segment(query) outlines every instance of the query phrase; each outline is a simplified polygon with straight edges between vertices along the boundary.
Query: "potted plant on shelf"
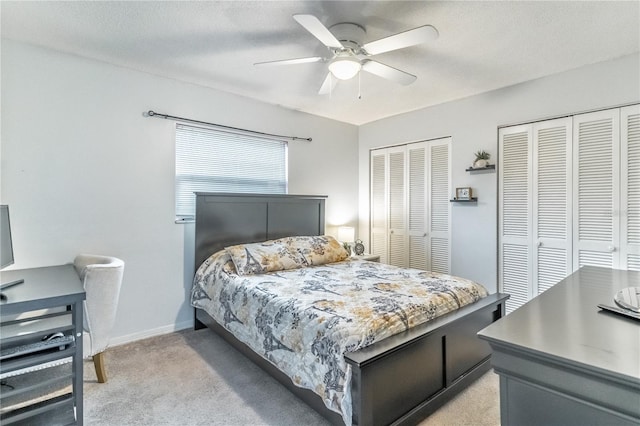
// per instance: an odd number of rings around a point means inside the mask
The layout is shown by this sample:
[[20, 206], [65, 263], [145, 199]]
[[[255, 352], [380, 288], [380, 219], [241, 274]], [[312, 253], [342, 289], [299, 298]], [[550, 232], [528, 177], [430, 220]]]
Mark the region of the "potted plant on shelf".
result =
[[488, 161], [490, 158], [490, 154], [483, 150], [481, 151], [477, 151], [475, 154], [476, 157], [474, 162], [473, 165], [474, 168], [483, 168], [487, 167], [489, 163]]

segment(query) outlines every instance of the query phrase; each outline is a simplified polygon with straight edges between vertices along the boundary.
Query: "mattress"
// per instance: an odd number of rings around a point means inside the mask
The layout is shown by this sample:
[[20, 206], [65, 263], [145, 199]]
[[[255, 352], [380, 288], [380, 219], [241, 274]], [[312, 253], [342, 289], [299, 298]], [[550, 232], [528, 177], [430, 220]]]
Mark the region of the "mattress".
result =
[[227, 251], [223, 250], [210, 256], [198, 269], [195, 275], [191, 295], [191, 305], [204, 310], [222, 326], [287, 375], [298, 386], [312, 390], [320, 396], [328, 408], [343, 415], [346, 425], [351, 423], [351, 398], [350, 391], [351, 369], [344, 359], [344, 355], [475, 302], [489, 294], [483, 286], [467, 279], [414, 269], [405, 269], [383, 264], [349, 258], [343, 261], [315, 266], [250, 275], [239, 275]]

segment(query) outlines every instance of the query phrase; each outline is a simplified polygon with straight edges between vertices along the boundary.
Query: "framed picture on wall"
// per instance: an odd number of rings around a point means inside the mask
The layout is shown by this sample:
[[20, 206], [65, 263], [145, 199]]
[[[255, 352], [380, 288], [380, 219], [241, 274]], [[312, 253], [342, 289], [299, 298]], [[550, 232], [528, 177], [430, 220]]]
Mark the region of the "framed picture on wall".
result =
[[470, 200], [472, 197], [472, 191], [470, 187], [458, 187], [460, 188], [456, 188], [456, 199], [461, 200]]

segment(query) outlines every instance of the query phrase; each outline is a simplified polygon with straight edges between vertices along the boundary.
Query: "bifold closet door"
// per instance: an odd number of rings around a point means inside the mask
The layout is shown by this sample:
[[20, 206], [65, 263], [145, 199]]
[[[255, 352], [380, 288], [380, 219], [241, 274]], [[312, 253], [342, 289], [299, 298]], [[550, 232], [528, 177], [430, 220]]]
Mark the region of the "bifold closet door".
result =
[[572, 273], [572, 221], [572, 146], [571, 142], [572, 132], [572, 120], [570, 117], [533, 123], [533, 203], [532, 207], [533, 245], [532, 296], [542, 293]]
[[377, 150], [372, 152], [370, 170], [371, 168], [370, 187], [371, 191], [370, 224], [370, 252], [380, 256], [380, 263], [388, 263], [387, 246], [387, 210], [386, 206], [388, 205], [387, 196], [388, 192], [387, 187], [387, 159], [388, 155], [386, 150]]
[[512, 295], [506, 304], [506, 311], [510, 312], [528, 301], [532, 296], [532, 284], [533, 279], [531, 246], [532, 242], [532, 192], [531, 188], [533, 151], [532, 147], [533, 131], [531, 125], [522, 125], [499, 129], [499, 175], [499, 192], [501, 196], [499, 202], [499, 281], [501, 285], [501, 291]]
[[408, 211], [408, 266], [412, 268], [427, 270], [440, 273], [450, 273], [450, 213], [451, 205], [449, 201], [450, 187], [450, 138], [441, 139], [407, 145], [408, 165], [407, 199]]
[[621, 108], [621, 174], [622, 178], [621, 195], [621, 208], [622, 212], [621, 225], [621, 269], [640, 271], [640, 105]]
[[408, 241], [407, 235], [406, 198], [406, 184], [405, 146], [388, 148], [372, 151], [371, 158], [371, 253], [381, 256], [380, 262], [402, 267], [408, 266], [408, 262], [406, 257]]
[[507, 303], [507, 311], [510, 312], [557, 283], [572, 272], [572, 246], [571, 231], [572, 153], [571, 149], [572, 123], [571, 117], [500, 129], [500, 201], [499, 216], [500, 226], [499, 263], [501, 290], [512, 296]]
[[425, 269], [440, 273], [450, 274], [451, 206], [449, 199], [451, 192], [451, 157], [450, 153], [451, 145], [451, 138], [445, 138], [429, 142], [428, 149], [428, 158], [429, 170], [427, 186], [428, 190], [427, 195], [428, 204], [427, 213], [427, 227], [426, 231], [427, 239], [426, 243], [428, 248], [427, 258], [429, 263]]
[[416, 143], [408, 146], [407, 150], [408, 158], [408, 198], [407, 202], [408, 208], [408, 267], [426, 270], [429, 270], [429, 257], [427, 203], [428, 195], [427, 188], [428, 184], [427, 180], [428, 170], [428, 146], [424, 143]]
[[388, 263], [395, 266], [402, 267], [408, 267], [407, 251], [408, 253], [406, 193], [407, 184], [406, 179], [406, 167], [405, 160], [406, 156], [405, 147], [393, 147], [388, 149], [388, 157], [389, 193], [388, 198], [389, 202], [388, 209]]
[[578, 115], [574, 116], [573, 127], [573, 164], [574, 168], [573, 215], [573, 238], [574, 268], [577, 269], [584, 265], [618, 268], [620, 264], [620, 217], [619, 213], [620, 199], [620, 128], [619, 124], [620, 110], [614, 109]]

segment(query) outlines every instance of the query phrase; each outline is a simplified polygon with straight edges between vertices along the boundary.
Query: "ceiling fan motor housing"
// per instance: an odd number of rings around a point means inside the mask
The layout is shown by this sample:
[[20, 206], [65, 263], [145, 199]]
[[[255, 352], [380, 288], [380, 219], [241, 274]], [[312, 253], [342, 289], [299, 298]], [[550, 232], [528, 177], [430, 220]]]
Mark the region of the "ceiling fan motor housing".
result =
[[[334, 36], [342, 43], [346, 50], [350, 51], [354, 54], [358, 54], [365, 53], [362, 47], [363, 41], [366, 34], [364, 27], [354, 23], [339, 23], [330, 27], [329, 29]], [[340, 51], [338, 48], [336, 53]]]

